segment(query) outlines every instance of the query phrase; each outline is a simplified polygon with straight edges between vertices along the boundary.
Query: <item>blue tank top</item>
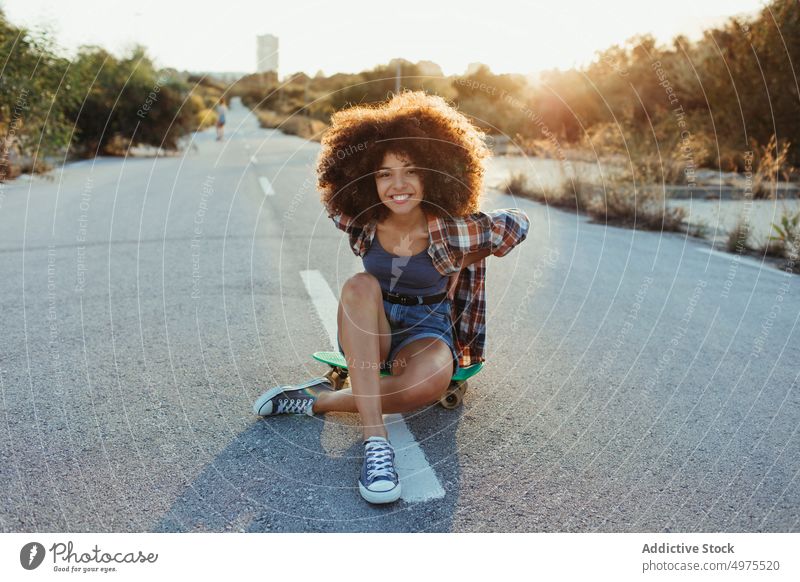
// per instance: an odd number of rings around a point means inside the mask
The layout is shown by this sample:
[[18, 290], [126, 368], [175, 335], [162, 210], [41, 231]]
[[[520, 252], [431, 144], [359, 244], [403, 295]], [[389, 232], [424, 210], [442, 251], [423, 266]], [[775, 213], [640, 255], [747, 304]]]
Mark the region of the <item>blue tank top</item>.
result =
[[383, 290], [393, 293], [424, 296], [434, 295], [445, 291], [448, 277], [439, 273], [434, 267], [427, 248], [418, 254], [411, 256], [399, 256], [388, 253], [381, 245], [375, 232], [370, 248], [362, 257], [364, 270], [377, 278]]

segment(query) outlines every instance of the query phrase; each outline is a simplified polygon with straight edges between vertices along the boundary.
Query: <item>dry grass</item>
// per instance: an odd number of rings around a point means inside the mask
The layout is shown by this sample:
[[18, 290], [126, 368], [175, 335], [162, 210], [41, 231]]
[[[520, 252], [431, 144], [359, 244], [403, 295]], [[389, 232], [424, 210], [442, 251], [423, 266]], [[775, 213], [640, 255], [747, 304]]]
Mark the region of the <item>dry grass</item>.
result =
[[789, 181], [795, 169], [788, 164], [789, 149], [791, 144], [786, 142], [779, 146], [774, 135], [773, 135], [766, 146], [760, 147], [754, 144], [756, 170], [753, 174], [753, 196], [757, 199], [776, 199], [777, 185], [778, 180]]
[[602, 186], [595, 183], [579, 171], [572, 169], [570, 177], [564, 177], [557, 187], [538, 189], [530, 187], [524, 173], [512, 173], [501, 188], [507, 193], [525, 197], [550, 206], [586, 213], [595, 221], [620, 226], [649, 230], [683, 232], [695, 236], [704, 236], [704, 228], [700, 225], [686, 225], [686, 213], [683, 208], [669, 206], [663, 190], [660, 186], [649, 184], [633, 186], [632, 181], [626, 179], [624, 171], [608, 177]]
[[541, 193], [529, 187], [526, 175], [522, 172], [512, 172], [500, 188], [507, 194], [529, 198], [537, 201], [542, 202]]
[[590, 203], [594, 192], [597, 188], [591, 182], [581, 175], [574, 175], [569, 179], [564, 179], [556, 186], [537, 189], [529, 185], [527, 177], [523, 172], [514, 172], [500, 188], [507, 193], [527, 198], [558, 208], [584, 212]]
[[741, 253], [751, 250], [749, 240], [751, 233], [751, 228], [745, 217], [740, 217], [737, 222], [734, 228], [728, 233], [728, 237], [726, 243], [726, 249], [732, 253], [737, 252]]
[[596, 221], [621, 226], [646, 230], [686, 232], [697, 235], [702, 233], [695, 231], [687, 231], [687, 226], [685, 222], [686, 212], [682, 207], [669, 207], [663, 188], [649, 184], [635, 187], [624, 179], [612, 178], [605, 186], [601, 195], [593, 198], [586, 212]]
[[762, 255], [783, 258], [786, 256], [786, 246], [783, 241], [766, 239], [760, 246], [758, 250]]
[[587, 212], [599, 191], [597, 185], [589, 179], [585, 173], [578, 167], [574, 166], [570, 166], [570, 170], [567, 174], [562, 167], [561, 198], [566, 206], [582, 212]]

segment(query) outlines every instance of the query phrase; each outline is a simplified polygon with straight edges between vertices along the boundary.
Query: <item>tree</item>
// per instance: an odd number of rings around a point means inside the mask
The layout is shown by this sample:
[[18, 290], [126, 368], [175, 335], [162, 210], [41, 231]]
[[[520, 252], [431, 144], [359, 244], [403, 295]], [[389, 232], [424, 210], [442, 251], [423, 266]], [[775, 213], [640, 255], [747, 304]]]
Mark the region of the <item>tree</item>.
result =
[[74, 93], [71, 86], [64, 82], [64, 75], [69, 66], [69, 61], [56, 56], [46, 34], [36, 35], [25, 29], [11, 25], [0, 10], [0, 54], [4, 56], [5, 63], [0, 80], [0, 182], [13, 172], [8, 161], [13, 153], [26, 157], [36, 158], [59, 151], [68, 144], [71, 126], [61, 105], [74, 101]]

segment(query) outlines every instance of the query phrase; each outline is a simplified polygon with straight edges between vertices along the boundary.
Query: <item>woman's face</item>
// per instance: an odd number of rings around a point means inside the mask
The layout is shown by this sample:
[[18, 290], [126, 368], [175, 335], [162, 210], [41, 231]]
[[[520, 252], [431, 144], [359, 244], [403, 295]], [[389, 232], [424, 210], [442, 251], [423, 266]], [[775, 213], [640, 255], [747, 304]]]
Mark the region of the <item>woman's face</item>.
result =
[[403, 156], [389, 152], [385, 156], [375, 176], [376, 185], [380, 200], [385, 205], [395, 214], [407, 214], [416, 212], [424, 197], [422, 182], [418, 171], [409, 159]]

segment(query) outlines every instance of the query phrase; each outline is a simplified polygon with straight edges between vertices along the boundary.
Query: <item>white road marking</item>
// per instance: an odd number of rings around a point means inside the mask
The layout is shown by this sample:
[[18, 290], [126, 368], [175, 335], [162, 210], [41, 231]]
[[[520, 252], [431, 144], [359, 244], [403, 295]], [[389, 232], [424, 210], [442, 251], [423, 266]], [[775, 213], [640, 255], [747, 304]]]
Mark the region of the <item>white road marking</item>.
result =
[[422, 449], [414, 438], [400, 414], [386, 414], [384, 418], [390, 441], [395, 449], [396, 455], [396, 466], [402, 486], [402, 498], [407, 502], [421, 502], [444, 497], [445, 492], [435, 472], [429, 463]]
[[322, 275], [318, 270], [307, 270], [299, 272], [318, 315], [325, 329], [328, 333], [331, 346], [331, 350], [338, 351], [337, 334], [337, 324], [338, 301], [334, 294]]
[[[397, 470], [402, 484], [402, 498], [407, 502], [421, 502], [444, 497], [445, 492], [435, 472], [428, 462], [423, 451], [412, 435], [400, 414], [386, 414], [384, 418], [391, 442], [395, 449]], [[338, 301], [321, 273], [316, 270], [307, 270], [299, 272], [318, 315], [329, 336], [332, 351], [338, 350], [337, 337], [337, 321]]]
[[261, 176], [259, 179], [259, 183], [265, 195], [269, 196], [276, 194], [269, 180], [265, 177]]

